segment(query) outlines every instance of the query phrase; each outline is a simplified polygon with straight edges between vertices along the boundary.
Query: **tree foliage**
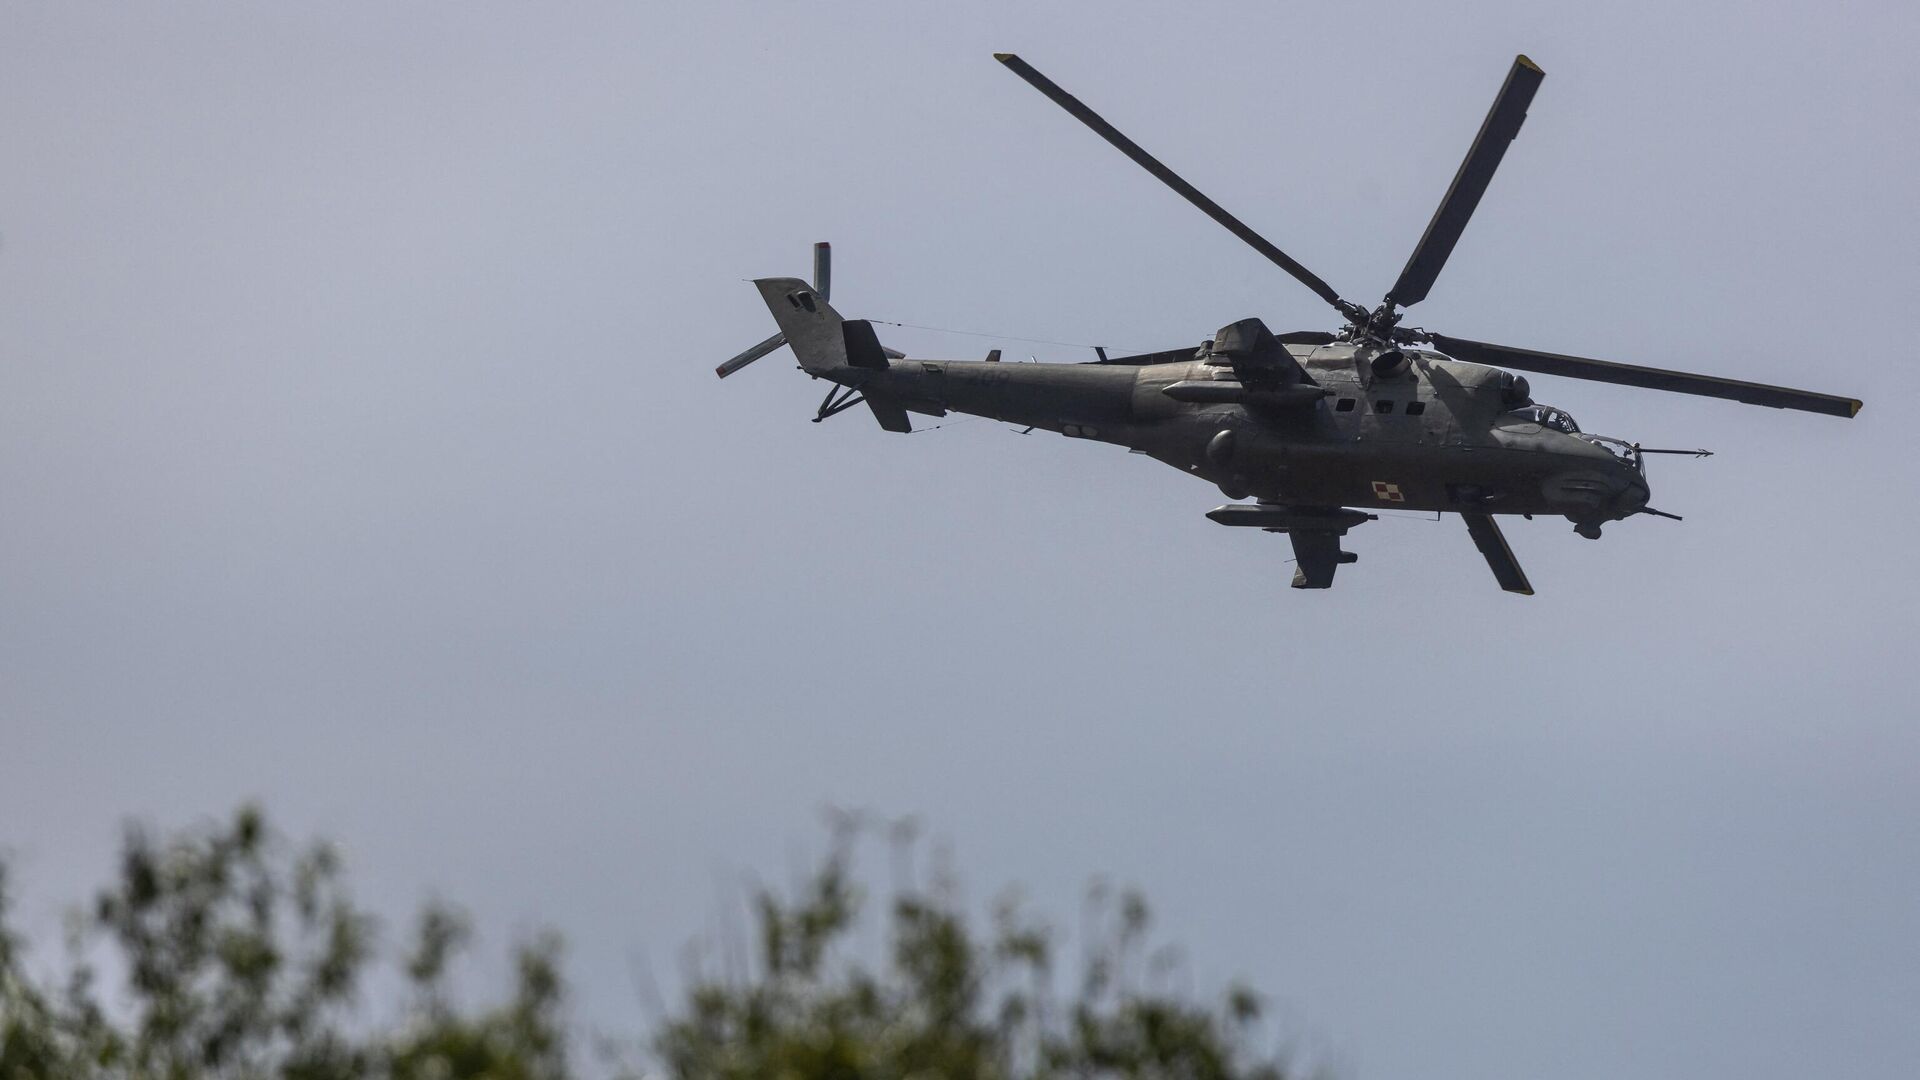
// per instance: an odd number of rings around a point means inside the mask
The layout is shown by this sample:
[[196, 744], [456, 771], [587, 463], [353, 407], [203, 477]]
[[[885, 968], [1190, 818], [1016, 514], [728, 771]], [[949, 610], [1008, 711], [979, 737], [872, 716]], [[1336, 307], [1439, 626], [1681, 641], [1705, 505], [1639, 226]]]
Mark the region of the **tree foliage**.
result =
[[[244, 808], [227, 823], [159, 841], [140, 828], [127, 831], [115, 881], [75, 916], [70, 968], [62, 986], [50, 987], [31, 978], [20, 938], [7, 927], [5, 879], [0, 875], [0, 1080], [193, 1080], [216, 1077], [333, 1080], [337, 1078], [553, 1080], [569, 1075], [557, 941], [543, 937], [519, 949], [516, 983], [505, 1005], [466, 1014], [449, 1007], [448, 962], [468, 937], [463, 916], [439, 904], [424, 910], [405, 972], [407, 1004], [384, 1025], [364, 1022], [355, 1009], [375, 960], [375, 920], [350, 902], [335, 852], [322, 843], [291, 853], [254, 808]], [[100, 968], [119, 975], [120, 994], [105, 998], [98, 990]]]
[[[691, 972], [684, 997], [628, 1055], [607, 1054], [599, 1069], [581, 1070], [562, 977], [560, 942], [548, 933], [520, 946], [506, 1000], [480, 1009], [460, 1007], [448, 971], [472, 937], [466, 917], [446, 904], [427, 905], [388, 970], [373, 918], [350, 901], [336, 854], [323, 843], [293, 849], [249, 807], [226, 822], [163, 839], [130, 828], [113, 882], [75, 916], [64, 972], [36, 979], [22, 938], [10, 928], [6, 868], [0, 863], [0, 1080], [345, 1080], [556, 1080], [586, 1073], [696, 1080], [852, 1080], [919, 1077], [1048, 1080], [1052, 1078], [1281, 1079], [1285, 1072], [1273, 1054], [1255, 1054], [1260, 1000], [1238, 987], [1208, 1007], [1167, 989], [1168, 953], [1147, 950], [1148, 910], [1138, 895], [1094, 893], [1076, 972], [1058, 972], [1058, 936], [1009, 900], [996, 905], [984, 931], [969, 920], [950, 876], [941, 873], [928, 888], [898, 884], [882, 904], [885, 947], [859, 948], [867, 890], [851, 867], [857, 828], [838, 828], [830, 853], [788, 897], [763, 888], [754, 893], [753, 957], [720, 977]], [[372, 1019], [365, 1014], [370, 982], [397, 1003]]]
[[997, 903], [985, 934], [969, 923], [951, 877], [939, 873], [930, 887], [897, 886], [890, 899], [884, 960], [864, 963], [851, 946], [864, 895], [849, 866], [854, 828], [841, 830], [832, 852], [790, 899], [764, 889], [756, 893], [758, 964], [747, 976], [695, 978], [682, 1013], [663, 1025], [654, 1046], [669, 1075], [682, 1078], [811, 1080], [916, 1077], [970, 1077], [1012, 1080], [1127, 1077], [1161, 1080], [1281, 1080], [1287, 1074], [1277, 1056], [1253, 1053], [1262, 1003], [1249, 989], [1235, 986], [1212, 1008], [1152, 984], [1172, 968], [1173, 953], [1147, 950], [1148, 906], [1137, 893], [1092, 892], [1082, 962], [1070, 996], [1056, 993], [1056, 933], [1027, 917], [1012, 898]]

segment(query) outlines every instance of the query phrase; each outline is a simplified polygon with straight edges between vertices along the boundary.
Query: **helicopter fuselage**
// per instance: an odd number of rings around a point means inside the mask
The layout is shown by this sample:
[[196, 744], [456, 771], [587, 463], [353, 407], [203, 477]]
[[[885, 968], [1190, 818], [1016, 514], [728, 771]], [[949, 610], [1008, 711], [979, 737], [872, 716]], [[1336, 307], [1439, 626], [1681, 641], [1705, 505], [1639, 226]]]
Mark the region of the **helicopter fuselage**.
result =
[[1287, 347], [1309, 379], [1306, 396], [1279, 403], [1190, 399], [1244, 397], [1231, 369], [1206, 362], [1201, 352], [1192, 360], [1146, 364], [1110, 363], [1067, 364], [901, 359], [882, 369], [841, 368], [824, 376], [929, 416], [957, 412], [1127, 447], [1219, 486], [1228, 497], [1292, 506], [1561, 515], [1588, 527], [1634, 514], [1647, 504], [1648, 487], [1630, 444], [1579, 433], [1565, 413], [1531, 406], [1524, 381], [1498, 369], [1458, 362], [1436, 353], [1406, 350], [1407, 364], [1390, 378], [1374, 375], [1367, 346], [1340, 344]]

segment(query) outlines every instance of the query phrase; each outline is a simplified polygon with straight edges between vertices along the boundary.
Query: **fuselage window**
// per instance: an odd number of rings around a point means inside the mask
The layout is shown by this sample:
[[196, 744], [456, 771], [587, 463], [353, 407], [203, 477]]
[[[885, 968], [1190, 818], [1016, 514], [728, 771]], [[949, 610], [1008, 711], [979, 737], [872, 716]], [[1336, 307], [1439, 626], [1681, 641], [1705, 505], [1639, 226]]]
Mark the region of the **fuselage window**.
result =
[[1413, 401], [1408, 403], [1405, 409], [1405, 414], [1410, 416], [1421, 415], [1425, 409], [1425, 402], [1421, 401]]
[[1374, 412], [1381, 414], [1387, 414], [1392, 412], [1395, 404], [1390, 400], [1378, 400], [1374, 402]]
[[1335, 407], [1338, 412], [1349, 412], [1354, 410], [1355, 406], [1355, 399], [1349, 398], [1341, 398], [1337, 402]]

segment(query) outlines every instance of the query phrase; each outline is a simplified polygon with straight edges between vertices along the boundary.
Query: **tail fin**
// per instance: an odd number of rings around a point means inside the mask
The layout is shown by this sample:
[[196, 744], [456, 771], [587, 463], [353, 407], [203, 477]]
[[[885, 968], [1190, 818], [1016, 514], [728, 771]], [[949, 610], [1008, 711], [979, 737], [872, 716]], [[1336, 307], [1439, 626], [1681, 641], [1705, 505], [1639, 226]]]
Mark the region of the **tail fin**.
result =
[[848, 366], [848, 354], [843, 319], [811, 285], [797, 278], [756, 279], [755, 284], [804, 370], [811, 372], [823, 372]]
[[780, 328], [780, 333], [716, 369], [722, 378], [783, 344], [790, 345], [803, 370], [813, 375], [826, 377], [838, 384], [821, 405], [814, 419], [818, 422], [864, 400], [885, 430], [904, 433], [912, 430], [904, 405], [890, 396], [871, 377], [887, 369], [891, 359], [903, 359], [904, 355], [881, 345], [870, 321], [843, 319], [827, 302], [826, 244], [816, 245], [816, 286], [794, 278], [759, 279], [754, 282]]

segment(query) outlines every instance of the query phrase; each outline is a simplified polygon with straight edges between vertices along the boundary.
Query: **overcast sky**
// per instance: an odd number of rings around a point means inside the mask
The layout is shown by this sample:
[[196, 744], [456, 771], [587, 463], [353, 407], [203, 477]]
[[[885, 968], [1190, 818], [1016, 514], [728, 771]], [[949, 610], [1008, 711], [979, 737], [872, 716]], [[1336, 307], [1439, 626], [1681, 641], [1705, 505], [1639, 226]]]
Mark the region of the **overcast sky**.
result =
[[[1353, 1078], [1913, 1076], [1920, 1072], [1920, 729], [1914, 724], [1916, 445], [1897, 379], [1910, 376], [1920, 154], [1920, 9], [1909, 3], [1507, 4], [922, 5], [9, 5], [0, 45], [0, 719], [0, 844], [14, 852], [36, 929], [107, 874], [120, 820], [189, 823], [258, 796], [290, 831], [338, 838], [365, 899], [395, 916], [436, 892], [469, 902], [494, 948], [541, 921], [565, 930], [585, 1008], [604, 1027], [641, 1027], [629, 964], [641, 949], [663, 970], [746, 872], [778, 879], [819, 842], [823, 804], [921, 815], [981, 894], [1023, 881], [1037, 910], [1069, 923], [1093, 874], [1141, 885], [1204, 988], [1241, 975], [1275, 997], [1297, 1042]], [[858, 411], [810, 425], [818, 393], [783, 353], [721, 384], [711, 367], [773, 329], [747, 278], [805, 273], [811, 241], [834, 241], [836, 306], [875, 319], [1141, 350], [1182, 347], [1250, 314], [1279, 329], [1332, 327], [1318, 301], [990, 60], [1017, 50], [1350, 297], [1380, 296], [1407, 257], [1518, 50], [1549, 73], [1525, 128], [1416, 322], [1457, 335], [1847, 393], [1868, 403], [1854, 422], [1536, 376], [1535, 393], [1598, 431], [1719, 456], [1652, 460], [1653, 505], [1687, 519], [1619, 522], [1596, 544], [1545, 518], [1507, 527], [1539, 596], [1500, 593], [1459, 521], [1381, 520], [1348, 538], [1362, 559], [1326, 594], [1291, 591], [1286, 541], [1209, 523], [1219, 492], [1143, 457], [982, 421], [901, 438]], [[919, 355], [1087, 360], [1088, 350], [882, 327], [885, 342]]]

